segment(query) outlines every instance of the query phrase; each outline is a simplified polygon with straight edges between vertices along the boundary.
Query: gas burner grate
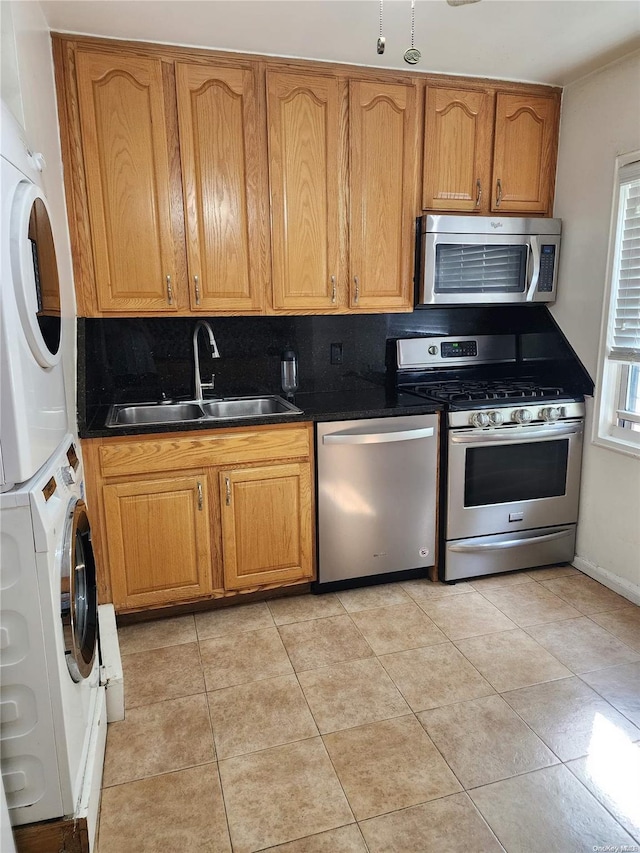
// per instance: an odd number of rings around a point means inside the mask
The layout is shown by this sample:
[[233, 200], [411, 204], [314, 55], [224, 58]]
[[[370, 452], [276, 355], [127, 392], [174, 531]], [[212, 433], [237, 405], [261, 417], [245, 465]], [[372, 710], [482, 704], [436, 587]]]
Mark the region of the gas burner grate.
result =
[[568, 396], [566, 390], [557, 386], [541, 386], [534, 382], [518, 380], [472, 381], [466, 380], [439, 382], [427, 382], [404, 386], [403, 389], [418, 395], [454, 405], [460, 405], [466, 403], [472, 404], [493, 401], [559, 398]]

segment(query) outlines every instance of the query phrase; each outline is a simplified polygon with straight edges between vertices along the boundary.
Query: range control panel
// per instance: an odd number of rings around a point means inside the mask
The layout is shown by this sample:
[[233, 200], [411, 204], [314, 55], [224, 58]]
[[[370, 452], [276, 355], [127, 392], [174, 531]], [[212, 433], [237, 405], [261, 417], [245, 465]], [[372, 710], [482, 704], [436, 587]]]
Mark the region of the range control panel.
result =
[[440, 354], [442, 358], [476, 357], [478, 353], [477, 340], [464, 340], [462, 341], [446, 341], [441, 343], [440, 348]]
[[397, 366], [399, 370], [412, 370], [429, 367], [462, 365], [478, 363], [482, 364], [496, 362], [516, 362], [516, 335], [477, 335], [460, 337], [430, 337], [398, 339], [396, 343], [397, 351]]

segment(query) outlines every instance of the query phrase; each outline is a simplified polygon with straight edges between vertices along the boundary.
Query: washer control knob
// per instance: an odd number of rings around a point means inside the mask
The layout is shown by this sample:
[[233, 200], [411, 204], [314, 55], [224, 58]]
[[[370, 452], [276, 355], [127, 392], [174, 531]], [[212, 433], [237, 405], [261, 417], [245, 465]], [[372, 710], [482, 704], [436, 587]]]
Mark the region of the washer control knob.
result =
[[74, 469], [71, 465], [61, 468], [60, 472], [63, 483], [67, 486], [71, 486], [76, 483], [76, 477]]
[[513, 419], [519, 424], [523, 424], [531, 422], [532, 418], [531, 412], [527, 409], [518, 409], [513, 412]]
[[496, 410], [489, 413], [489, 420], [492, 425], [499, 425], [503, 423], [503, 416], [501, 412]]
[[547, 407], [541, 410], [541, 416], [543, 420], [548, 421], [555, 421], [559, 419], [563, 415], [563, 411], [561, 407], [551, 406], [552, 407]]
[[438, 347], [434, 345], [432, 345], [428, 347], [428, 353], [431, 355], [437, 355], [438, 353]]
[[485, 412], [477, 412], [472, 414], [470, 418], [470, 422], [473, 426], [482, 428], [488, 426], [490, 423], [490, 419], [489, 415]]

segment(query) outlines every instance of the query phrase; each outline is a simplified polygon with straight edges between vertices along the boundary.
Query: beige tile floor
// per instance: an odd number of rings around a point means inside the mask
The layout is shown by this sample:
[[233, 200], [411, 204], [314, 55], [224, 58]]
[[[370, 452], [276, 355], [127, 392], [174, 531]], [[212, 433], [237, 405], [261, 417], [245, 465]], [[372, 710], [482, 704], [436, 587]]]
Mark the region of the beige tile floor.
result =
[[419, 580], [322, 596], [306, 595], [122, 627], [119, 631], [125, 678], [126, 720], [109, 725], [99, 832], [99, 853], [207, 853], [267, 851], [286, 853], [497, 853], [568, 853], [608, 848], [640, 849], [640, 609], [574, 569], [561, 566], [446, 586]]

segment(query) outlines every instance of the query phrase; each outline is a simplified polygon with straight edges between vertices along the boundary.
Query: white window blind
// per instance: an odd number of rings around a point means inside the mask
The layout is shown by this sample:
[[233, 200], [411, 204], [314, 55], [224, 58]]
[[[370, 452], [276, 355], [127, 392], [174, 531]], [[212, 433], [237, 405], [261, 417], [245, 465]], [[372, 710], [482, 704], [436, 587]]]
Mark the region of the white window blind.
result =
[[611, 317], [608, 358], [615, 361], [640, 363], [640, 162], [636, 161], [620, 168], [620, 192], [618, 212], [619, 218], [617, 232], [619, 236], [614, 263]]

